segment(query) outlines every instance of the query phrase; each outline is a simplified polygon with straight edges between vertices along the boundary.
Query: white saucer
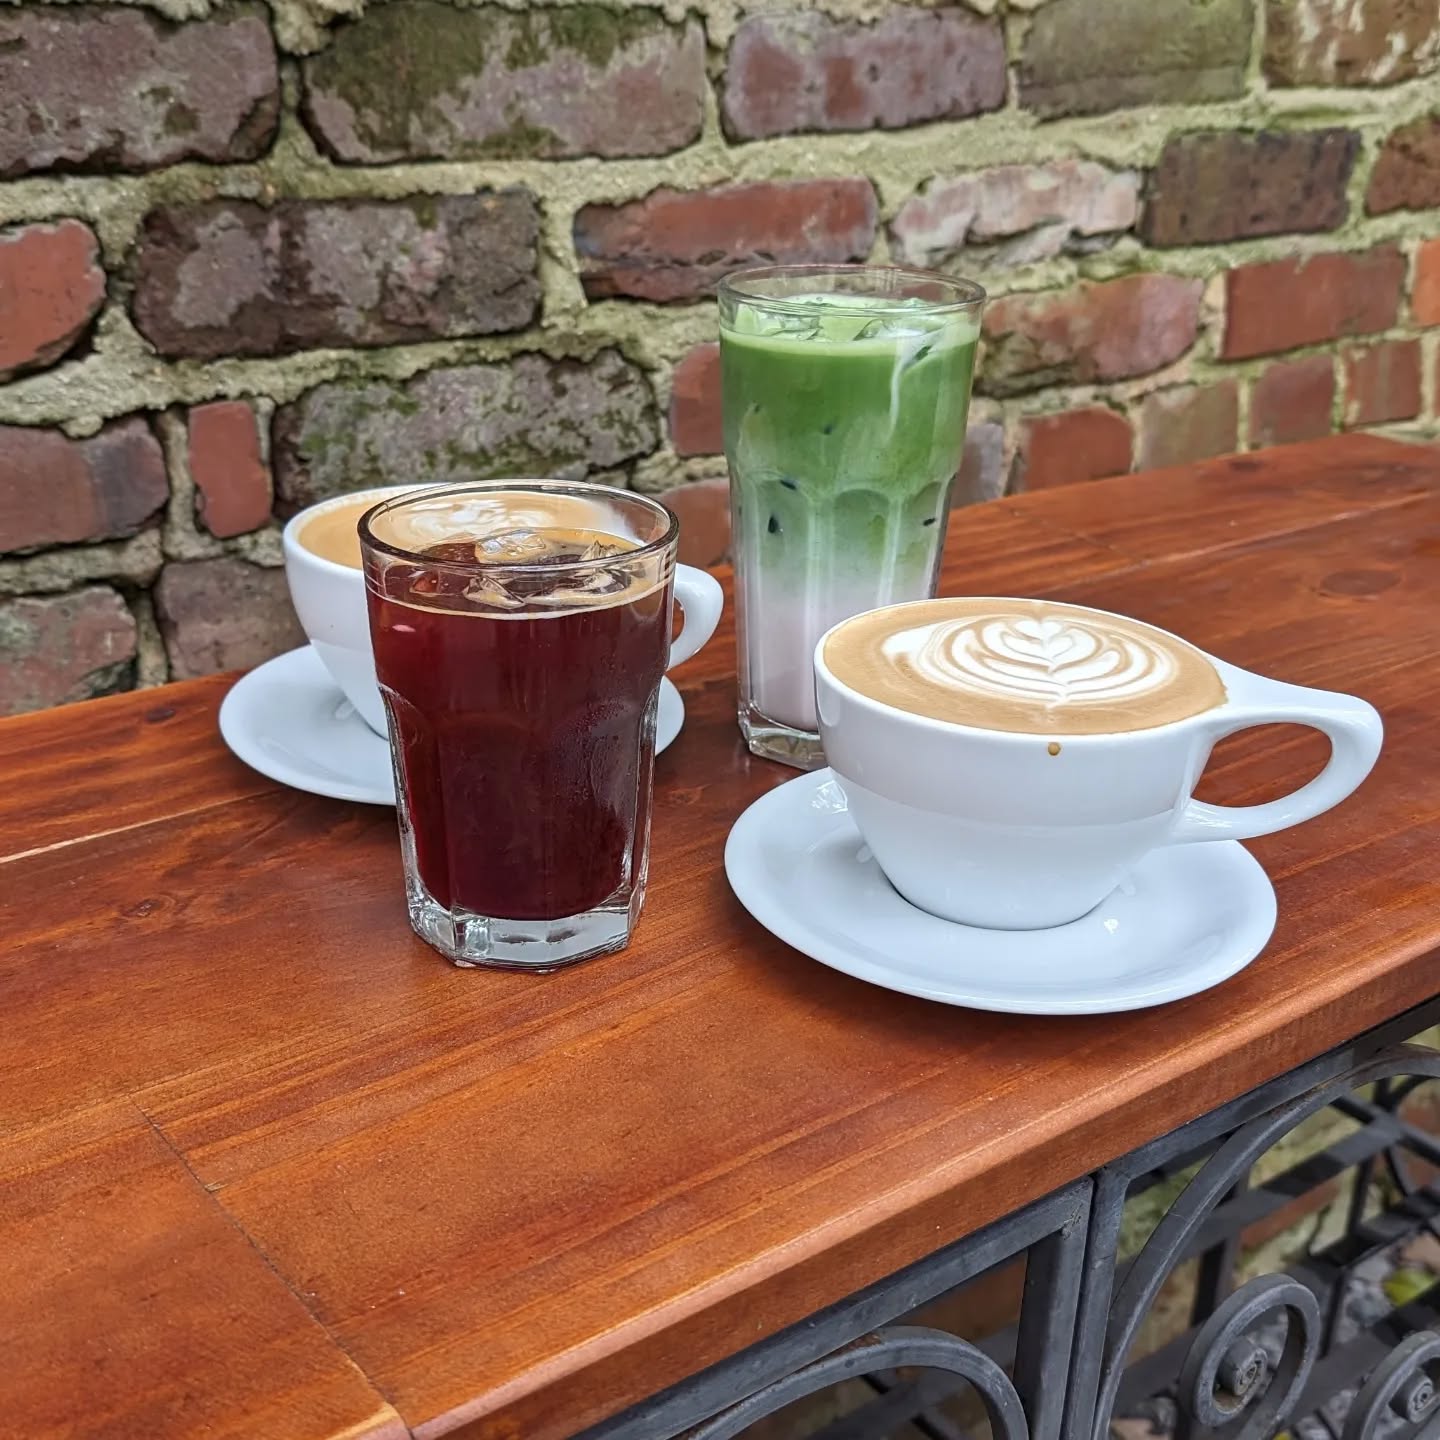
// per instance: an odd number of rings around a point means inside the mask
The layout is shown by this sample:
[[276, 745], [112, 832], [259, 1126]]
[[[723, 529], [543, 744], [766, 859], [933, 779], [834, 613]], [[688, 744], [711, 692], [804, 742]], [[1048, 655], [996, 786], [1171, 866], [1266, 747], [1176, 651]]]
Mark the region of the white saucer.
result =
[[1236, 841], [1164, 846], [1142, 860], [1129, 881], [1089, 914], [1068, 925], [1040, 931], [1000, 931], [963, 926], [919, 911], [894, 890], [862, 841], [830, 770], [822, 769], [776, 788], [751, 805], [733, 826], [725, 851], [726, 873], [739, 900], [761, 924], [802, 953], [847, 974], [902, 993], [983, 1010], [1052, 1015], [1103, 1013], [1157, 1005], [1202, 991], [1238, 972], [1262, 951], [1276, 924], [1273, 886], [1257, 861]]
[[[393, 806], [394, 790], [388, 742], [369, 729], [332, 679], [311, 647], [307, 645], [272, 659], [243, 676], [224, 697], [218, 718], [222, 737], [235, 755], [257, 771], [283, 784], [332, 798]], [[661, 680], [656, 741], [657, 754], [674, 741], [684, 722], [684, 704], [669, 677]]]

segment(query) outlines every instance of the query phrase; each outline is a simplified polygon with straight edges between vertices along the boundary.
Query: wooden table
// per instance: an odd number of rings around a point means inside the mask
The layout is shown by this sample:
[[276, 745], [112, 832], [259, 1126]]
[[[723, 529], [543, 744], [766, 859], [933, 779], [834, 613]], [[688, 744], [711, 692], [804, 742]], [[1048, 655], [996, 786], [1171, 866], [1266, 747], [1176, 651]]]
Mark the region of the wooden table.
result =
[[[1386, 752], [1361, 792], [1321, 820], [1252, 845], [1278, 887], [1280, 926], [1263, 957], [1219, 989], [1155, 1011], [1061, 1021], [984, 1015], [882, 993], [811, 962], [764, 933], [730, 895], [720, 861], [727, 828], [750, 801], [794, 773], [748, 756], [737, 739], [730, 630], [676, 674], [689, 718], [658, 768], [650, 897], [632, 949], [549, 977], [453, 970], [408, 931], [392, 812], [315, 798], [274, 785], [229, 756], [215, 729], [223, 676], [0, 722], [0, 1435], [302, 1439], [415, 1435], [561, 1440], [1060, 1189], [1437, 995], [1440, 975], [1440, 451], [1354, 436], [1000, 501], [954, 516], [942, 591], [1049, 595], [1134, 613], [1254, 670], [1369, 697], [1385, 714]], [[1235, 804], [1289, 789], [1323, 758], [1316, 735], [1253, 731], [1219, 751], [1202, 795]]]

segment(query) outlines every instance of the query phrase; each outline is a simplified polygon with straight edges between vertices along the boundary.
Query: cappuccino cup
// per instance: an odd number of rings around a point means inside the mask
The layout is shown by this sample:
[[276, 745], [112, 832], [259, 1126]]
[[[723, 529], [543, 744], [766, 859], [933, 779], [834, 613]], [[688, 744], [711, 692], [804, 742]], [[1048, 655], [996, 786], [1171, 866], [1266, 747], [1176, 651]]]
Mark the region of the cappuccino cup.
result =
[[394, 485], [347, 494], [310, 506], [294, 515], [283, 528], [282, 543], [286, 576], [293, 606], [314, 651], [369, 728], [384, 738], [388, 734], [384, 709], [377, 686], [358, 533], [359, 518], [381, 501], [425, 487]]
[[[1375, 708], [1359, 698], [1272, 680], [1218, 660], [1173, 634], [1123, 616], [1079, 606], [1030, 599], [965, 597], [889, 606], [842, 621], [823, 634], [814, 653], [818, 716], [824, 751], [863, 838], [895, 890], [922, 910], [962, 924], [1001, 929], [1049, 928], [1075, 921], [1095, 908], [1145, 855], [1160, 846], [1257, 837], [1303, 823], [1346, 799], [1368, 775], [1380, 751], [1383, 724]], [[1208, 805], [1192, 797], [1215, 743], [1239, 730], [1277, 722], [1318, 728], [1331, 741], [1331, 756], [1319, 775], [1283, 799], [1242, 807]]]

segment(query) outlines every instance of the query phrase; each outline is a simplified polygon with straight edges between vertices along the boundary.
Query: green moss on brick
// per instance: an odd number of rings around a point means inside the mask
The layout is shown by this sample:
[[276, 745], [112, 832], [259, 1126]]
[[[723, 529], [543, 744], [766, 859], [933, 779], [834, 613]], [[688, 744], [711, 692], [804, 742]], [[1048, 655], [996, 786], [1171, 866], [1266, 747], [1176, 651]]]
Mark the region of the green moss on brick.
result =
[[413, 131], [449, 133], [448, 152], [466, 158], [542, 158], [559, 152], [560, 139], [550, 130], [517, 119], [506, 133], [477, 142], [455, 134], [443, 102], [464, 97], [467, 86], [494, 63], [514, 71], [541, 66], [558, 50], [570, 50], [601, 69], [631, 42], [669, 29], [661, 13], [650, 8], [627, 13], [591, 3], [536, 12], [512, 12], [493, 7], [465, 10], [431, 0], [394, 0], [341, 27], [329, 49], [307, 63], [312, 85], [338, 96], [350, 107], [357, 136], [378, 152], [409, 153]]
[[200, 128], [199, 117], [191, 107], [177, 101], [170, 104], [166, 111], [163, 123], [164, 130], [168, 135], [177, 136], [193, 134]]
[[467, 448], [453, 440], [444, 445], [447, 472], [458, 477], [485, 479], [542, 472], [546, 467], [545, 459], [529, 446], [512, 441], [488, 450]]
[[330, 48], [308, 64], [315, 85], [335, 92], [353, 109], [356, 132], [375, 149], [402, 153], [407, 149], [412, 123], [419, 119], [426, 128], [447, 124], [440, 100], [461, 94], [465, 82], [481, 74], [493, 51], [499, 12], [491, 10], [462, 11], [432, 0], [409, 0], [377, 7], [362, 19], [342, 26]]
[[323, 428], [312, 419], [305, 420], [296, 441], [296, 452], [304, 463], [322, 462], [334, 455], [344, 457], [348, 466], [362, 465], [366, 460], [373, 470], [375, 463], [373, 455], [367, 455], [363, 460], [356, 455], [356, 447], [364, 444], [361, 429], [363, 422], [375, 416], [409, 417], [419, 413], [420, 402], [403, 389], [379, 389], [373, 381], [358, 380], [353, 382], [334, 381], [331, 388], [354, 392], [347, 400], [343, 426], [337, 429]]
[[655, 430], [653, 414], [647, 409], [643, 417], [637, 418], [622, 410], [612, 411], [605, 416], [605, 425], [616, 434], [626, 448], [638, 454], [642, 454], [652, 447]]
[[436, 226], [438, 219], [438, 198], [433, 195], [425, 194], [411, 197], [405, 202], [422, 229], [431, 230]]
[[511, 70], [542, 64], [556, 48], [575, 51], [596, 67], [606, 67], [616, 54], [634, 41], [666, 29], [664, 18], [654, 10], [618, 11], [602, 5], [584, 4], [516, 15], [516, 29], [506, 56], [506, 64]]
[[516, 119], [512, 120], [507, 131], [488, 137], [484, 142], [469, 147], [469, 152], [476, 158], [503, 159], [542, 158], [557, 153], [561, 147], [560, 137], [547, 128]]

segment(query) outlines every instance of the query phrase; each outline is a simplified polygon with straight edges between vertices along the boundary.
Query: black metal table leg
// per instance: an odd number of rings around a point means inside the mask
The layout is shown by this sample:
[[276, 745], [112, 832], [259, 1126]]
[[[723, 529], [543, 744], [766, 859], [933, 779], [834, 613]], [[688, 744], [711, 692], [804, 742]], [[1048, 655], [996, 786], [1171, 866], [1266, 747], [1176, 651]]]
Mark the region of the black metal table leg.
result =
[[[929, 1409], [937, 1400], [969, 1384], [1007, 1440], [1058, 1440], [1088, 1215], [1090, 1183], [1084, 1179], [953, 1244], [586, 1433], [582, 1440], [666, 1440], [679, 1435], [708, 1440], [736, 1435], [760, 1417], [844, 1379], [917, 1367], [931, 1375], [929, 1385], [887, 1387], [854, 1419], [865, 1428], [833, 1432], [828, 1440], [877, 1440]], [[1014, 1379], [981, 1348], [937, 1329], [892, 1323], [1000, 1264], [1022, 1257], [1028, 1259]]]
[[[1440, 1424], [1433, 1382], [1440, 1377], [1440, 1338], [1415, 1329], [1440, 1317], [1432, 1294], [1340, 1342], [1336, 1326], [1355, 1269], [1429, 1227], [1440, 1214], [1440, 1189], [1415, 1183], [1373, 1213], [1367, 1199], [1376, 1156], [1400, 1174], [1415, 1160], [1440, 1165], [1440, 1141], [1400, 1119], [1389, 1097], [1409, 1093], [1413, 1080], [1440, 1077], [1440, 1050], [1397, 1041], [1397, 1034], [1415, 1034], [1440, 1018], [1439, 1000], [1128, 1155], [1097, 1173], [1065, 1427], [1067, 1440], [1105, 1440], [1124, 1399], [1163, 1394], [1174, 1401], [1176, 1440], [1213, 1432], [1241, 1440], [1262, 1440], [1319, 1414], [1321, 1406], [1360, 1387], [1344, 1429], [1349, 1440], [1370, 1440], [1379, 1416]], [[1348, 1174], [1356, 1177], [1341, 1238], [1297, 1259], [1286, 1274], [1256, 1276], [1229, 1293], [1222, 1270], [1233, 1267], [1248, 1226], [1283, 1209], [1304, 1192]], [[1119, 1256], [1125, 1202], [1159, 1174], [1200, 1153], [1204, 1158], [1133, 1260], [1122, 1263]], [[1182, 1261], [1200, 1258], [1189, 1329], [1138, 1361], [1131, 1355], [1144, 1322]], [[1305, 1120], [1327, 1110], [1359, 1126], [1262, 1185], [1250, 1183], [1255, 1162]]]

